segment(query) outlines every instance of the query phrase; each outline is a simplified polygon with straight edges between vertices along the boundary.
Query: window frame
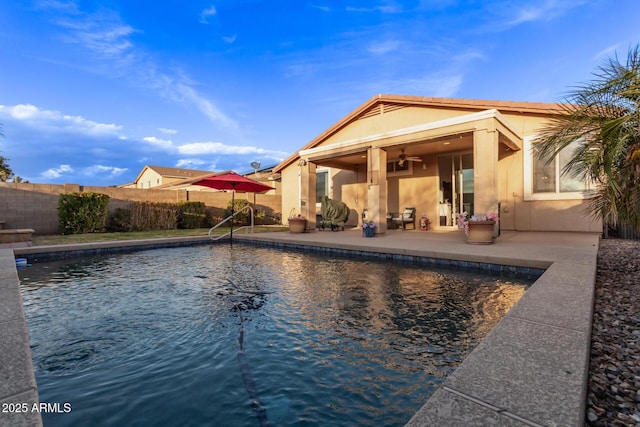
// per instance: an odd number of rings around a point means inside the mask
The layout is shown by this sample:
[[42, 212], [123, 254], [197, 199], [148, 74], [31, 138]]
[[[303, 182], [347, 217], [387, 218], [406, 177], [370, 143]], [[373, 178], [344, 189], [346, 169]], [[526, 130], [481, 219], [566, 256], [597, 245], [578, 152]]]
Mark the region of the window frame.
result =
[[318, 196], [317, 191], [317, 175], [321, 173], [325, 173], [327, 178], [326, 179], [326, 195], [330, 198], [332, 198], [331, 191], [331, 168], [325, 167], [318, 167], [316, 170], [316, 202], [315, 202], [317, 207], [320, 207], [321, 203], [317, 200], [322, 196]]
[[[413, 161], [406, 160], [407, 165], [407, 169], [396, 170], [396, 166], [398, 162], [397, 160], [393, 161], [387, 161], [387, 177], [408, 176], [413, 175]], [[392, 164], [393, 171], [389, 171], [390, 168], [389, 165]]]
[[559, 180], [562, 172], [559, 166], [559, 156], [554, 157], [555, 171], [555, 192], [534, 192], [533, 189], [534, 184], [533, 173], [534, 154], [532, 149], [533, 145], [532, 143], [537, 135], [531, 135], [523, 138], [523, 169], [524, 201], [547, 200], [576, 200], [587, 199], [593, 197], [593, 190], [589, 182], [586, 182], [586, 189], [581, 191], [565, 192], [561, 192]]

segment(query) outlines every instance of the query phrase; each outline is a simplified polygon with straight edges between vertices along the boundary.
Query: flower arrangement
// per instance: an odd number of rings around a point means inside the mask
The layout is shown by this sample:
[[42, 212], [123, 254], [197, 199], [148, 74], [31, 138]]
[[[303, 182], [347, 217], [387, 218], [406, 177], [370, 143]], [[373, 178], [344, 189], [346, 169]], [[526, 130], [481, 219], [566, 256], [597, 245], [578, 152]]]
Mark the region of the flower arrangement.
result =
[[362, 226], [363, 230], [368, 229], [374, 229], [376, 228], [376, 224], [372, 221], [365, 221], [367, 222], [363, 222]]
[[485, 215], [471, 215], [467, 212], [462, 212], [457, 215], [457, 222], [459, 230], [464, 228], [465, 234], [469, 235], [469, 222], [474, 222], [499, 221], [499, 216], [495, 213], [488, 213]]
[[363, 221], [362, 227], [363, 231], [363, 235], [366, 237], [373, 237], [375, 236], [375, 232], [376, 224], [372, 221]]

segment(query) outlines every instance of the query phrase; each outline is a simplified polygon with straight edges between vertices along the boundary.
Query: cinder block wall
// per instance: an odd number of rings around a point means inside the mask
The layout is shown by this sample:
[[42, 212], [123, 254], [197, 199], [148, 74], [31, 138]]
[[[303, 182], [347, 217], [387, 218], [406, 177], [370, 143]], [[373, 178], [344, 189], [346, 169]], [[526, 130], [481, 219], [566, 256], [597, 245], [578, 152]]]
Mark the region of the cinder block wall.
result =
[[[0, 182], [0, 221], [5, 221], [4, 228], [9, 229], [18, 229], [27, 228], [34, 229], [36, 234], [59, 234], [58, 215], [58, 202], [60, 194], [76, 192], [91, 192], [105, 194], [110, 197], [109, 207], [110, 213], [119, 208], [125, 208], [134, 201], [158, 203], [176, 203], [184, 201], [199, 201], [210, 207], [225, 209], [231, 199], [231, 192], [137, 189], [112, 187], [82, 186], [75, 184], [66, 184], [62, 185], [11, 183]], [[255, 200], [257, 208], [266, 210], [268, 214], [281, 217], [281, 195], [271, 195], [255, 194]], [[245, 199], [254, 204], [254, 193], [236, 193], [235, 199]]]

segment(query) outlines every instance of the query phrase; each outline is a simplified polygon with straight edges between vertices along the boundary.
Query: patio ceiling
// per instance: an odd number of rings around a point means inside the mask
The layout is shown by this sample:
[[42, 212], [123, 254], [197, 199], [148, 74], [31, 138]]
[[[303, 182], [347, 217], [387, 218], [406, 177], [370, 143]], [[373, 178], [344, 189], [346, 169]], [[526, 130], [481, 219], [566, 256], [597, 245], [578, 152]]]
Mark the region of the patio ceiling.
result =
[[505, 121], [503, 116], [496, 110], [485, 111], [423, 124], [355, 139], [312, 148], [300, 151], [299, 156], [320, 166], [351, 170], [367, 164], [367, 150], [372, 147], [377, 147], [387, 152], [387, 159], [391, 161], [398, 159], [402, 152], [408, 157], [423, 157], [445, 153], [473, 151], [474, 136], [474, 130], [491, 128], [499, 133], [499, 142], [514, 151], [521, 149], [522, 137]]
[[[398, 160], [403, 150], [407, 157], [424, 157], [446, 153], [465, 151], [471, 151], [473, 146], [473, 135], [470, 131], [469, 133], [455, 135], [416, 142], [395, 145], [381, 148], [387, 152], [387, 160], [390, 161]], [[346, 152], [331, 154], [329, 151], [308, 156], [308, 159], [319, 166], [329, 167], [350, 170], [357, 168], [361, 168], [367, 164], [367, 151], [370, 145], [366, 145]]]

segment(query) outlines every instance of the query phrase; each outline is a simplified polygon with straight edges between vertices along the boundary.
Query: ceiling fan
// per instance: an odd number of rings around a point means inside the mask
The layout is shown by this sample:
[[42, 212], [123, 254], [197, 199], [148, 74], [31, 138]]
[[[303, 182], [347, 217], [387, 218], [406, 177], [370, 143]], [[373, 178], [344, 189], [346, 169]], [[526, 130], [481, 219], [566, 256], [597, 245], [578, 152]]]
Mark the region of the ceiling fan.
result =
[[397, 160], [400, 167], [404, 166], [405, 162], [408, 161], [418, 162], [422, 162], [422, 159], [419, 157], [411, 156], [407, 156], [404, 149], [401, 149], [401, 153], [398, 159]]

